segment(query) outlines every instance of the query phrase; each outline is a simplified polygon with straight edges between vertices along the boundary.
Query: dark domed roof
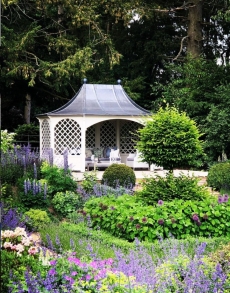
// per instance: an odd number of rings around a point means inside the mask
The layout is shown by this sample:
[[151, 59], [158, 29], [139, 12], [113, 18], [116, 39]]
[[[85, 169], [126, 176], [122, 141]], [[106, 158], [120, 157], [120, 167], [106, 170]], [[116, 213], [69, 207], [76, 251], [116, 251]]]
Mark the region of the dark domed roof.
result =
[[38, 117], [45, 116], [80, 116], [84, 115], [105, 116], [137, 116], [148, 115], [151, 113], [138, 105], [129, 97], [120, 84], [116, 85], [87, 84], [83, 84], [79, 91], [70, 101], [60, 108], [56, 110], [52, 111], [48, 113], [37, 115]]

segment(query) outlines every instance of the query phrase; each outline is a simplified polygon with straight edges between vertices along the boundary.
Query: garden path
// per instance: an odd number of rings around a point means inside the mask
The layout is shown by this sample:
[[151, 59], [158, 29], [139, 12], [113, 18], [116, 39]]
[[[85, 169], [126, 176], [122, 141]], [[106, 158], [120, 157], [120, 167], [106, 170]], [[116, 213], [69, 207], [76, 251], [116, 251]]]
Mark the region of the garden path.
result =
[[[146, 178], [147, 177], [156, 177], [157, 175], [160, 176], [165, 177], [165, 176], [168, 171], [166, 170], [157, 170], [153, 171], [143, 170], [134, 170], [137, 180]], [[190, 176], [194, 175], [195, 177], [206, 178], [208, 174], [208, 172], [202, 171], [181, 170], [177, 169], [179, 170], [174, 170], [174, 176], [179, 176], [180, 173], [182, 173], [186, 175], [188, 174]], [[73, 177], [78, 181], [82, 181], [84, 173], [78, 172], [72, 172]], [[103, 175], [104, 171], [96, 171], [98, 180], [101, 180]]]

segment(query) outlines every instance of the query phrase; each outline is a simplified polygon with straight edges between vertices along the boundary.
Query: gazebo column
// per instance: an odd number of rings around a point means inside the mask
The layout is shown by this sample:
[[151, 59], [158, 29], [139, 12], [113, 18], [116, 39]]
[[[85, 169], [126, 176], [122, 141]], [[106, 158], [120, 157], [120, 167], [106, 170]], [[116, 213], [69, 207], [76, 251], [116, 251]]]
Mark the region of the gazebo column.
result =
[[117, 148], [121, 149], [120, 148], [120, 120], [116, 120], [116, 144]]
[[85, 156], [86, 146], [85, 148], [86, 144], [86, 132], [87, 128], [85, 127], [85, 123], [83, 123], [83, 125], [81, 127], [81, 157], [80, 170], [81, 172], [85, 172]]
[[51, 119], [49, 120], [50, 126], [50, 147], [53, 151], [53, 156], [55, 160], [55, 156], [54, 141], [55, 133], [53, 132], [55, 132], [54, 128], [55, 128], [56, 121], [53, 120], [55, 119]]
[[40, 160], [42, 156], [42, 147], [43, 143], [42, 128], [42, 122], [46, 119], [38, 119], [39, 121], [39, 125], [40, 139], [39, 148], [40, 152], [39, 150], [40, 154]]

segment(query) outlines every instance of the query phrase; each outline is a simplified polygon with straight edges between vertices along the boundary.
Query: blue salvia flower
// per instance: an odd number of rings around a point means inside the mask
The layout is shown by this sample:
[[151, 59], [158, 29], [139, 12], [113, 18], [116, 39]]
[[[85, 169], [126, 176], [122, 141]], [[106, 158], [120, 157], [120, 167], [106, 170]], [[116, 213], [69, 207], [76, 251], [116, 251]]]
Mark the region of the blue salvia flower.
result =
[[24, 173], [26, 173], [26, 159], [24, 155], [23, 157], [23, 163]]
[[75, 251], [75, 244], [72, 238], [70, 240], [70, 247], [72, 251]]
[[27, 181], [27, 191], [30, 191], [31, 189], [31, 183], [29, 179]]
[[38, 182], [35, 182], [35, 189], [37, 195], [39, 193], [39, 189]]
[[56, 237], [55, 241], [59, 251], [61, 252], [62, 250], [62, 245], [58, 236], [57, 234]]
[[48, 244], [47, 247], [52, 250], [54, 251], [55, 249], [53, 245], [52, 241], [49, 235], [47, 234], [46, 236]]
[[38, 192], [41, 193], [42, 192], [42, 188], [40, 180], [38, 183]]
[[24, 192], [26, 196], [27, 194], [27, 190], [28, 192], [27, 187], [27, 180], [24, 180]]
[[36, 182], [37, 181], [33, 180], [33, 195], [36, 195]]
[[34, 179], [37, 180], [37, 168], [35, 162], [34, 165]]

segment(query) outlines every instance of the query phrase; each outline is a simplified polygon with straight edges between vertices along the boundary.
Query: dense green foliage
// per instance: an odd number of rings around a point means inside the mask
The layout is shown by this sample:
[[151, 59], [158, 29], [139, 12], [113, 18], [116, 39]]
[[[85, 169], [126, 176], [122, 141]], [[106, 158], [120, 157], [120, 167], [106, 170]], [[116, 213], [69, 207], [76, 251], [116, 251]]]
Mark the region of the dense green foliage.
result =
[[165, 177], [160, 176], [158, 175], [154, 178], [147, 178], [143, 181], [142, 185], [142, 189], [138, 193], [138, 195], [143, 202], [147, 204], [152, 205], [156, 204], [160, 200], [167, 201], [171, 201], [175, 199], [192, 200], [198, 201], [208, 197], [210, 194], [208, 190], [203, 186], [199, 186], [198, 183], [199, 179], [195, 177], [189, 177], [181, 173], [177, 178], [172, 173], [168, 172]]
[[42, 178], [43, 178], [47, 181], [48, 187], [48, 194], [49, 194], [51, 198], [58, 192], [65, 192], [66, 190], [71, 191], [76, 191], [77, 185], [76, 181], [75, 181], [70, 172], [71, 171], [66, 171], [62, 168], [58, 168], [57, 166], [51, 166], [46, 162], [44, 162], [41, 167], [41, 172]]
[[[24, 124], [20, 125], [14, 130], [15, 134], [14, 141], [18, 142], [16, 143], [27, 145], [28, 143], [32, 146], [34, 145], [38, 147], [39, 145], [39, 126], [32, 123], [30, 124]], [[36, 144], [33, 143], [35, 142]]]
[[222, 189], [225, 190], [229, 191], [230, 189], [230, 163], [228, 162], [220, 162], [222, 163], [218, 163], [210, 167], [207, 178], [207, 185], [219, 191]]
[[47, 208], [49, 203], [49, 201], [45, 190], [44, 189], [46, 188], [45, 185], [42, 180], [40, 181], [27, 179], [26, 180], [24, 176], [17, 181], [17, 189], [18, 197], [21, 203], [27, 210], [31, 208], [39, 208], [37, 209], [43, 208]]
[[[80, 257], [85, 255], [86, 252], [85, 247], [88, 240], [94, 249], [102, 258], [107, 257], [114, 257], [114, 252], [113, 248], [119, 249], [127, 253], [131, 249], [135, 248], [135, 242], [131, 242], [114, 236], [110, 233], [100, 229], [98, 230], [94, 230], [90, 228], [83, 222], [76, 224], [65, 222], [60, 223], [53, 223], [43, 228], [40, 233], [42, 240], [48, 246], [47, 237], [45, 236], [49, 235], [57, 250], [58, 246], [55, 244], [55, 240], [58, 234], [62, 249], [67, 251], [71, 249], [71, 239], [72, 239], [76, 250], [78, 251]], [[156, 258], [156, 254], [159, 257], [166, 256], [168, 250], [172, 247], [183, 247], [183, 243], [190, 254], [194, 254], [194, 250], [199, 243], [206, 242], [207, 244], [207, 251], [214, 251], [222, 244], [226, 244], [229, 242], [229, 238], [223, 237], [212, 238], [196, 237], [190, 237], [187, 239], [179, 239], [169, 238], [164, 240], [164, 242], [158, 241], [150, 242], [142, 241], [142, 245]]]
[[1, 138], [0, 145], [0, 151], [5, 153], [7, 151], [13, 148], [13, 142], [15, 135], [15, 133], [8, 133], [8, 131], [6, 130], [1, 130], [0, 137], [1, 135], [0, 140]]
[[146, 240], [152, 242], [160, 237], [167, 238], [173, 236], [177, 239], [186, 238], [192, 236], [211, 237], [226, 236], [230, 236], [229, 232], [230, 220], [230, 207], [229, 202], [225, 202], [219, 203], [215, 197], [206, 198], [201, 201], [187, 200], [176, 199], [170, 202], [166, 202], [152, 206], [143, 206], [136, 196], [125, 195], [118, 198], [108, 197], [93, 199], [89, 200], [85, 205], [84, 211], [90, 215], [93, 223], [93, 227], [100, 227], [118, 237], [133, 241], [136, 237], [141, 240]]
[[123, 164], [112, 164], [107, 168], [103, 174], [102, 179], [102, 184], [105, 184], [114, 188], [118, 186], [121, 186], [129, 188], [130, 187], [131, 188], [135, 185], [136, 179], [136, 177], [134, 171], [130, 167]]
[[77, 210], [81, 205], [81, 201], [79, 195], [72, 191], [66, 191], [64, 192], [57, 192], [54, 196], [52, 200], [52, 204], [54, 208], [58, 215], [65, 217], [69, 215], [71, 213]]
[[163, 109], [161, 108], [157, 113], [146, 119], [144, 127], [138, 130], [139, 134], [139, 139], [137, 142], [137, 148], [142, 154], [144, 160], [150, 164], [156, 164], [170, 170], [177, 168], [192, 166], [197, 166], [201, 165], [201, 161], [199, 160], [203, 154], [202, 144], [200, 140], [200, 134], [195, 122], [188, 117], [185, 113], [180, 113], [176, 108], [169, 108]]
[[29, 209], [28, 211], [23, 214], [29, 218], [26, 222], [27, 226], [29, 226], [30, 229], [40, 230], [45, 225], [49, 225], [49, 224], [51, 221], [46, 211], [45, 210], [33, 209]]

